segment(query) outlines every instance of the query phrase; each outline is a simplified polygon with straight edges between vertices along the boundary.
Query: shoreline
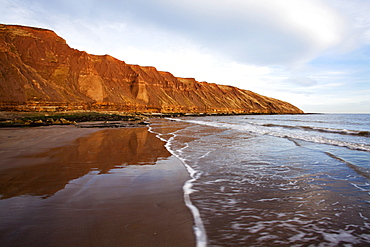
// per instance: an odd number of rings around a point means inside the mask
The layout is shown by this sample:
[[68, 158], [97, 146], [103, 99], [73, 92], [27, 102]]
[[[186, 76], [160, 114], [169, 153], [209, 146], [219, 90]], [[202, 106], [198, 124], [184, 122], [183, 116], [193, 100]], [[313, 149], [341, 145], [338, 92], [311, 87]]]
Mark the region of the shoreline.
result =
[[[173, 136], [167, 139], [163, 138], [163, 134], [155, 131], [154, 132], [154, 128], [150, 126], [148, 131], [154, 134], [161, 140], [166, 142], [165, 146], [168, 151], [179, 161], [186, 170], [188, 174], [188, 180], [185, 181], [182, 187], [183, 192], [183, 196], [184, 202], [186, 206], [190, 211], [193, 217], [194, 224], [193, 229], [197, 247], [203, 247], [207, 246], [207, 236], [202, 219], [201, 220], [199, 209], [193, 204], [191, 200], [190, 195], [193, 191], [192, 186], [193, 188], [193, 182], [199, 178], [200, 174], [197, 174], [193, 168], [187, 164], [185, 160], [180, 157], [170, 148], [171, 144], [171, 139], [176, 136], [173, 132], [168, 133]], [[164, 123], [162, 122], [159, 124], [161, 125]]]
[[185, 204], [182, 186], [189, 179], [189, 175], [180, 160], [168, 152], [163, 142], [146, 128], [77, 128], [73, 126], [60, 126], [56, 125], [33, 128], [0, 128], [0, 153], [4, 156], [0, 163], [1, 191], [0, 206], [0, 216], [3, 220], [0, 224], [0, 245], [13, 246], [25, 245], [30, 246], [130, 246], [196, 246], [193, 228], [193, 216]]

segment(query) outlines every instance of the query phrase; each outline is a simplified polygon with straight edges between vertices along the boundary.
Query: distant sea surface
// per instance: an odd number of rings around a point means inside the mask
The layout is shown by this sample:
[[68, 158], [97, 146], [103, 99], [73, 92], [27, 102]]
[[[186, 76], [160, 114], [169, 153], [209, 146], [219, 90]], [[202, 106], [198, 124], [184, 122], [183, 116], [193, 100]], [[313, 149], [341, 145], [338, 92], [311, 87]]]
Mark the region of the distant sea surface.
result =
[[167, 120], [154, 120], [149, 130], [167, 142], [166, 148], [182, 161], [192, 177], [184, 186], [185, 200], [195, 218], [195, 228], [200, 246], [206, 243], [211, 246], [370, 246], [370, 114], [313, 114], [311, 115], [265, 115], [190, 117]]

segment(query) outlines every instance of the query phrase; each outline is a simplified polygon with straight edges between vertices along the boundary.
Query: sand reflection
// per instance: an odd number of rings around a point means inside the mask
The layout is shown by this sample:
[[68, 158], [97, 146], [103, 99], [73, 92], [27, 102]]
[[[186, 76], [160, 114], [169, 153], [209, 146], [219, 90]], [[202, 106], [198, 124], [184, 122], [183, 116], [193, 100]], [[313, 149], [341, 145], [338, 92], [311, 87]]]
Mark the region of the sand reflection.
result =
[[[20, 160], [25, 163], [25, 166], [6, 170], [1, 172], [0, 177], [1, 184], [0, 189], [1, 200], [25, 194], [47, 198], [62, 189], [72, 180], [83, 176], [94, 170], [102, 174], [107, 173], [114, 168], [123, 168], [129, 165], [151, 165], [155, 164], [157, 160], [169, 157], [170, 153], [164, 148], [164, 143], [157, 138], [145, 128], [123, 128], [119, 129], [108, 129], [96, 132], [84, 137], [79, 138], [69, 145], [61, 147], [52, 148], [45, 152], [30, 156], [16, 157]], [[26, 163], [35, 163], [35, 160], [40, 162], [35, 165], [30, 166]]]

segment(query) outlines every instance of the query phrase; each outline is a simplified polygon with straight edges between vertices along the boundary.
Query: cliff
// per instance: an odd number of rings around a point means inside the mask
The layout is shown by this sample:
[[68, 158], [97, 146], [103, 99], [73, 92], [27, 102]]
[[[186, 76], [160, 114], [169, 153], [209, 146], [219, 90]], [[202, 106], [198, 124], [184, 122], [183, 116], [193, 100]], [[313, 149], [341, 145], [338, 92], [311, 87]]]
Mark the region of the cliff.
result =
[[167, 72], [158, 71], [153, 67], [145, 67], [137, 65], [131, 65], [107, 55], [101, 56], [89, 54], [69, 47], [64, 39], [56, 35], [53, 31], [37, 28], [0, 24], [0, 110], [37, 111], [82, 110], [104, 110], [147, 113], [149, 112], [170, 113], [303, 113], [300, 109], [286, 102], [263, 96], [247, 90], [242, 90], [235, 87], [220, 85], [204, 82], [199, 82], [192, 78], [178, 78]]

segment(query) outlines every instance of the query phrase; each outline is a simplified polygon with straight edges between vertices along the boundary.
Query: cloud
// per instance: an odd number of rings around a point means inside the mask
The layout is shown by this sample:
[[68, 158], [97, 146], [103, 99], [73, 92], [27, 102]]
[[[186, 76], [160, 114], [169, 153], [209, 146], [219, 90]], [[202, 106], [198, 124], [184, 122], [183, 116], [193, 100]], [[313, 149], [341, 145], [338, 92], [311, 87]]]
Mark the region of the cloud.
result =
[[29, 25], [42, 26], [42, 22], [39, 22], [35, 17], [34, 13], [39, 11], [38, 10], [33, 4], [29, 4], [27, 8], [24, 7], [23, 3], [17, 0], [11, 1], [13, 0], [0, 0], [0, 22], [3, 23], [10, 24], [14, 24], [29, 23]]
[[[337, 44], [343, 36], [345, 23], [333, 10], [319, 1], [313, 0], [302, 1], [298, 2], [294, 0], [262, 0], [258, 1], [250, 0], [231, 0], [227, 1], [215, 0], [180, 0], [176, 1], [168, 0], [158, 0], [155, 9], [158, 14], [142, 16], [140, 11], [137, 17], [142, 21], [146, 21], [152, 25], [157, 25], [172, 33], [180, 32], [188, 38], [210, 49], [218, 52], [231, 59], [246, 63], [252, 63], [256, 65], [280, 65], [296, 63], [304, 63], [312, 59], [323, 51]], [[140, 1], [137, 7], [142, 6], [145, 1]]]
[[[241, 63], [263, 66], [277, 65], [282, 66], [288, 66], [307, 63], [324, 51], [338, 44], [345, 34], [346, 25], [343, 19], [327, 5], [318, 0], [297, 1], [293, 0], [230, 0], [226, 1], [220, 0], [159, 0], [155, 1], [147, 0], [134, 0], [120, 1], [116, 0], [98, 1], [91, 0], [75, 1], [49, 1], [43, 0], [35, 1], [31, 0], [29, 6], [44, 6], [43, 14], [38, 17], [34, 18], [40, 22], [50, 22], [59, 17], [67, 22], [76, 21], [88, 23], [92, 22], [98, 29], [102, 24], [117, 23], [141, 30], [141, 34], [135, 33], [137, 37], [144, 36], [154, 30], [177, 43], [179, 35], [189, 43], [198, 45], [205, 52]], [[127, 37], [130, 33], [124, 34], [121, 28], [117, 32]], [[153, 40], [152, 43], [160, 44], [161, 40]], [[22, 6], [22, 2], [18, 2], [22, 9], [27, 9]], [[110, 33], [110, 37], [118, 35]], [[11, 1], [1, 0], [6, 3]], [[92, 28], [90, 33], [95, 33]], [[162, 49], [167, 46], [162, 45]]]
[[370, 8], [370, 2], [362, 0], [351, 1], [345, 0], [325, 0], [332, 8], [346, 19], [346, 22], [350, 23], [350, 26], [347, 26], [348, 31], [349, 35], [344, 40], [348, 43], [343, 47], [348, 48], [347, 52], [349, 50], [354, 49], [363, 44], [370, 44], [370, 17], [368, 13]]
[[286, 82], [297, 85], [305, 87], [307, 87], [313, 86], [319, 83], [316, 80], [309, 77], [299, 76], [294, 76], [296, 77], [291, 77], [287, 79], [286, 78]]

